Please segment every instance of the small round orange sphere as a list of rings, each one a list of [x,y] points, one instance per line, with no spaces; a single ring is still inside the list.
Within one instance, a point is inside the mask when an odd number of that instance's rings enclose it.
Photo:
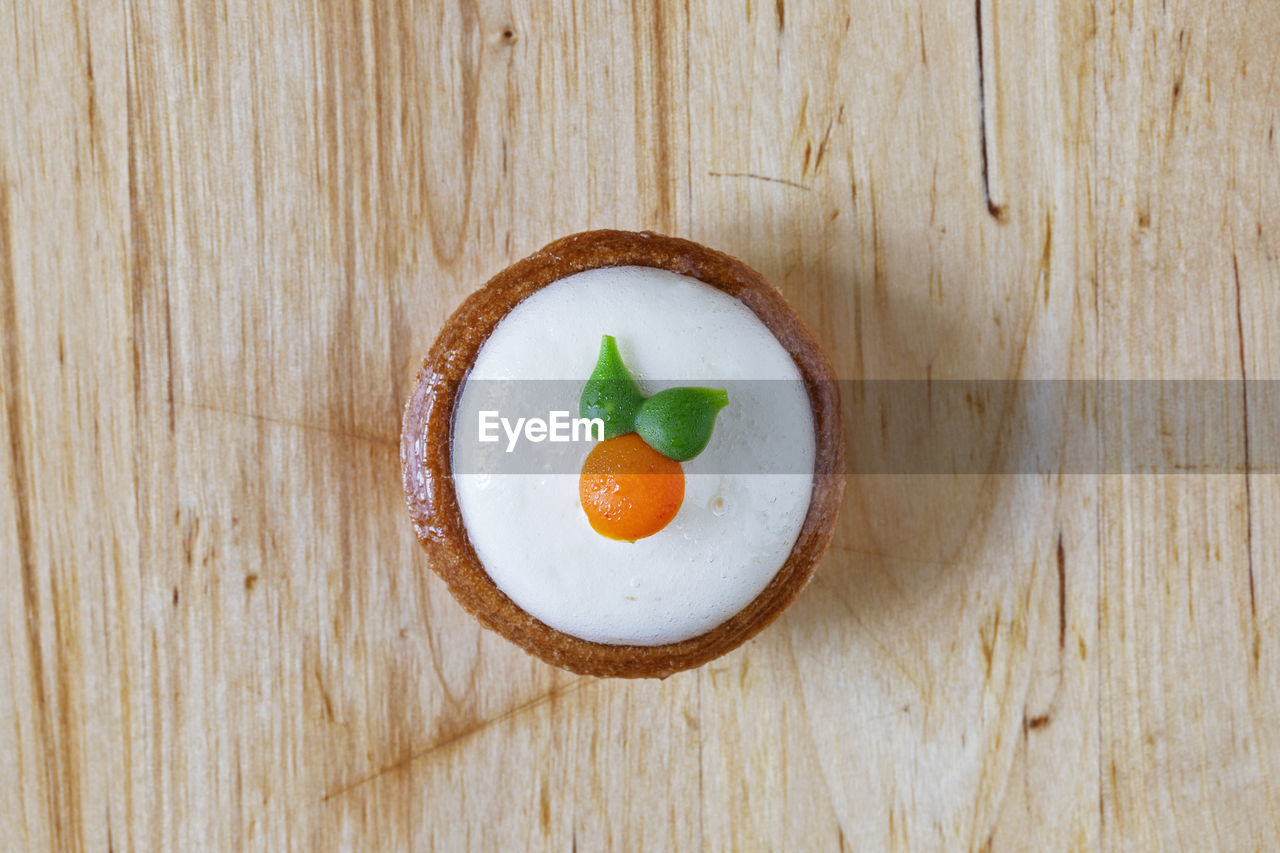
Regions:
[[[633,541],[657,533],[675,517],[683,501],[685,483],[681,465],[652,449],[637,433],[627,433],[599,443],[591,450],[582,468],[579,485],[580,501],[593,529],[602,535],[617,540]]]

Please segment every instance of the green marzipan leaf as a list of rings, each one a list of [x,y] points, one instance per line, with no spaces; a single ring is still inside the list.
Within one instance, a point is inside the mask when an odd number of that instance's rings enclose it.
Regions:
[[[680,387],[662,391],[644,400],[641,404],[634,420],[634,428],[644,441],[668,458],[681,462],[694,458],[707,446],[719,411],[728,403],[727,392],[723,389]]]
[[[608,439],[634,431],[634,420],[644,398],[638,384],[624,365],[613,336],[603,335],[597,363],[581,394],[579,412],[582,418],[600,418],[604,423],[604,438]]]

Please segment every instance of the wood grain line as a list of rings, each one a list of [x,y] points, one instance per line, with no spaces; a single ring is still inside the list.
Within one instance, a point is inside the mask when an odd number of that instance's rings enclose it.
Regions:
[[[823,137],[819,145],[817,153],[814,160],[813,171],[815,175],[821,166],[827,150],[833,126],[837,120],[843,113],[843,106],[841,106],[838,115],[829,119],[825,129]]]
[[[934,568],[959,569],[969,569],[978,568],[982,564],[965,561],[945,560],[933,560],[893,554],[882,551],[855,547],[834,541],[828,550],[859,557],[867,557],[900,564],[926,566]],[[1015,568],[1033,570],[1036,564],[1035,559],[1030,559],[1010,564]]]
[[[162,239],[156,239],[166,217],[156,215],[165,197],[160,170],[148,169],[143,157],[152,141],[146,137],[151,128],[141,125],[140,119],[145,113],[140,94],[146,81],[139,79],[134,33],[138,26],[134,19],[138,11],[131,5],[126,21],[125,89],[128,106],[126,118],[128,203],[128,240],[127,272],[132,303],[135,404],[139,425],[144,423],[144,389],[152,384],[144,361],[152,338],[147,327],[150,288],[161,288],[166,375],[163,379],[165,392],[167,425],[171,436],[176,433],[175,394],[175,372],[172,333],[172,312],[167,271],[168,265]]]
[[[984,46],[983,41],[982,0],[975,0],[975,17],[977,54],[978,116],[982,188],[985,205],[990,216],[1000,222],[1004,221],[1004,207],[993,201],[990,189],[988,141],[986,115],[986,92]]]
[[[374,436],[290,419],[233,410],[205,404],[179,401],[177,405],[182,408],[190,409],[269,424],[322,433],[334,437],[370,443],[399,451],[399,439]]]
[[[53,738],[54,727],[45,682],[45,664],[41,639],[37,573],[33,554],[29,457],[24,425],[28,423],[19,367],[21,356],[15,294],[17,285],[12,255],[12,214],[8,177],[0,171],[0,327],[3,331],[4,385],[5,410],[16,512],[17,552],[28,656],[35,706],[32,710],[40,754],[47,757],[66,757]],[[62,849],[66,842],[62,817],[65,813],[63,803],[64,786],[56,774],[53,760],[39,761],[46,791],[43,825],[50,828],[56,848]]]
[[[705,738],[698,736],[698,780],[699,802],[700,806],[698,810],[699,830],[699,847],[705,850],[707,846],[705,823],[706,799],[704,749]],[[703,692],[704,680],[707,676],[705,671],[698,671],[696,682],[697,686],[696,699],[698,711],[698,726],[701,733],[704,722],[703,711]]]
[[[457,745],[494,726],[503,723],[554,700],[573,693],[590,684],[606,683],[597,678],[582,676],[566,684],[539,695],[500,714],[476,723],[442,741],[425,748],[417,750],[365,776],[322,795],[321,802],[325,803],[387,775],[401,770],[418,761],[452,746]]]
[[[1059,531],[1056,550],[1058,587],[1058,618],[1059,622],[1058,643],[1060,652],[1065,648],[1066,622],[1066,586],[1065,563],[1065,553],[1062,533]]]
[[[1246,365],[1244,332],[1241,307],[1241,287],[1237,256],[1233,252],[1232,259],[1235,289],[1235,308],[1238,334],[1239,358],[1242,386],[1242,415],[1245,495],[1246,499],[1246,547],[1251,614],[1255,624],[1255,637],[1257,633],[1256,622],[1257,616],[1253,548],[1252,538],[1253,534],[1249,424],[1248,387]],[[1258,655],[1254,654],[1254,665],[1256,669]]]
[[[758,180],[778,184],[808,192],[812,191],[812,187],[802,184],[784,179],[746,172],[721,172],[711,171],[707,174],[712,177],[729,178],[741,178]]]
[[[645,212],[658,230],[669,233],[676,230],[672,194],[674,179],[671,169],[671,159],[673,146],[669,86],[669,62],[667,40],[666,3],[649,4],[637,1],[632,11],[636,34],[635,81],[635,119],[637,128],[654,127],[654,160],[644,157],[637,158],[637,181],[641,197],[654,197],[654,208]],[[650,50],[643,49],[646,37]]]

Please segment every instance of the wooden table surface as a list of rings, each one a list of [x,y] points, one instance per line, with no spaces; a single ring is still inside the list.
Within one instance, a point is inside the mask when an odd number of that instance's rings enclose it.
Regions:
[[[416,366],[451,309],[498,269],[560,235],[592,227],[647,228],[689,237],[741,257],[776,282],[848,378],[1280,379],[1280,8],[1273,2],[848,2],[616,3],[0,0],[0,688],[0,847],[7,849],[887,849],[1280,849],[1280,478],[1275,472],[851,477],[838,535],[811,586],[779,622],[730,656],[660,682],[595,681],[549,668],[475,625],[430,572],[409,524],[398,482],[398,421]],[[1226,434],[1246,442],[1267,429],[1240,398],[1220,412]]]

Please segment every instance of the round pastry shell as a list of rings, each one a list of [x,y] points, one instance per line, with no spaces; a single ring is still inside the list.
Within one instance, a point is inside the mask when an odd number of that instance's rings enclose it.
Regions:
[[[736,648],[774,621],[808,583],[834,532],[844,487],[844,427],[833,369],[810,332],[773,286],[742,262],[694,242],[648,232],[597,230],[567,236],[504,269],[465,301],[447,321],[422,364],[404,413],[401,440],[402,477],[407,504],[419,539],[435,572],[445,581],[456,600],[483,624],[544,661],[581,674],[609,677],[661,677],[702,664]],[[613,266],[649,266],[693,277],[737,298],[753,311],[791,355],[802,376],[811,403],[815,433],[815,469],[809,509],[791,553],[766,588],[738,613],[708,632],[688,640],[656,646],[615,645],[592,642],[555,630],[524,611],[494,584],[475,553],[459,510],[452,475],[451,437],[456,399],[481,347],[504,316],[529,295],[555,281],[586,270]]]

